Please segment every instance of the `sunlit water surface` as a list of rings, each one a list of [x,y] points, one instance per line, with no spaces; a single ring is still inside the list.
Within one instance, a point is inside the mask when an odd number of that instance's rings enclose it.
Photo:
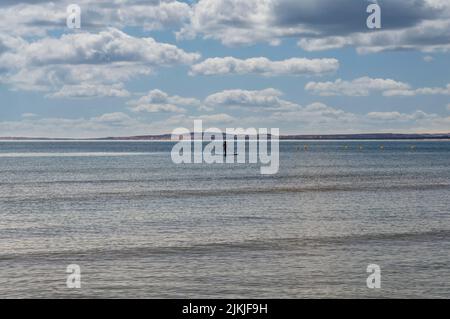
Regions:
[[[179,298],[323,298],[380,297],[393,298],[450,297],[450,142],[405,142],[391,141],[343,142],[281,142],[280,173],[273,176],[262,176],[258,165],[174,165],[169,154],[173,144],[160,142],[0,142],[0,297],[14,298],[33,297]],[[77,263],[82,268],[82,288],[74,291],[66,287],[66,266]],[[369,290],[366,285],[368,264],[378,264],[382,270],[382,286],[380,290]]]

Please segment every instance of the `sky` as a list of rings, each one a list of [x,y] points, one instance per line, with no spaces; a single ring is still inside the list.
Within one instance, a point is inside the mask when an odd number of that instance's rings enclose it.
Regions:
[[[279,128],[281,134],[327,134],[393,132],[400,133],[450,133],[450,0],[380,0],[376,2],[381,9],[381,29],[367,28],[367,7],[374,2],[365,0],[129,0],[72,0],[68,1],[26,0],[1,0],[0,5],[0,136],[85,138],[90,137],[127,136],[169,133],[180,126],[192,129],[194,120],[203,120],[205,128]],[[67,26],[67,6],[77,4],[81,9],[81,27],[75,30]]]

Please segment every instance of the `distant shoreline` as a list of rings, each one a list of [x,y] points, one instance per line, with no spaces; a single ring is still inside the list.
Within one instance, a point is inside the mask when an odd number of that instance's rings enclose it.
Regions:
[[[423,140],[450,140],[450,133],[436,134],[415,134],[375,133],[373,134],[338,134],[316,135],[281,135],[279,140],[286,141],[329,141],[352,140]],[[140,136],[118,137],[90,138],[66,138],[26,137],[0,137],[0,141],[6,142],[7,141],[139,141],[151,141],[158,142],[156,141],[164,142],[171,141],[171,134],[164,134],[162,135],[148,135]]]

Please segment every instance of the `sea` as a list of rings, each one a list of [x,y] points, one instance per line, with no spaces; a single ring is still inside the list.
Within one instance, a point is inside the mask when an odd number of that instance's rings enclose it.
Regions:
[[[0,141],[0,298],[311,298],[450,298],[450,141],[384,141],[284,141],[280,143],[280,170],[276,175],[261,175],[259,164],[174,164],[171,159],[173,143],[151,141]],[[380,288],[370,287],[367,282],[373,273],[369,265],[378,265]],[[78,266],[80,288],[69,287],[69,280],[73,274],[70,264]]]

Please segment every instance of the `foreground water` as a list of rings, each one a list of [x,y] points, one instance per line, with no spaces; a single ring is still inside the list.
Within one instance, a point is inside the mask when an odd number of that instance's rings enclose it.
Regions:
[[[281,142],[280,173],[274,176],[260,176],[259,165],[174,165],[170,158],[171,143],[151,142],[0,142],[0,297],[17,298],[29,297],[184,298],[323,298],[327,297],[450,298],[450,142],[352,142]],[[71,290],[66,287],[66,266],[77,263],[82,268],[82,289]],[[382,289],[373,291],[366,287],[367,266],[374,263],[382,268]]]

